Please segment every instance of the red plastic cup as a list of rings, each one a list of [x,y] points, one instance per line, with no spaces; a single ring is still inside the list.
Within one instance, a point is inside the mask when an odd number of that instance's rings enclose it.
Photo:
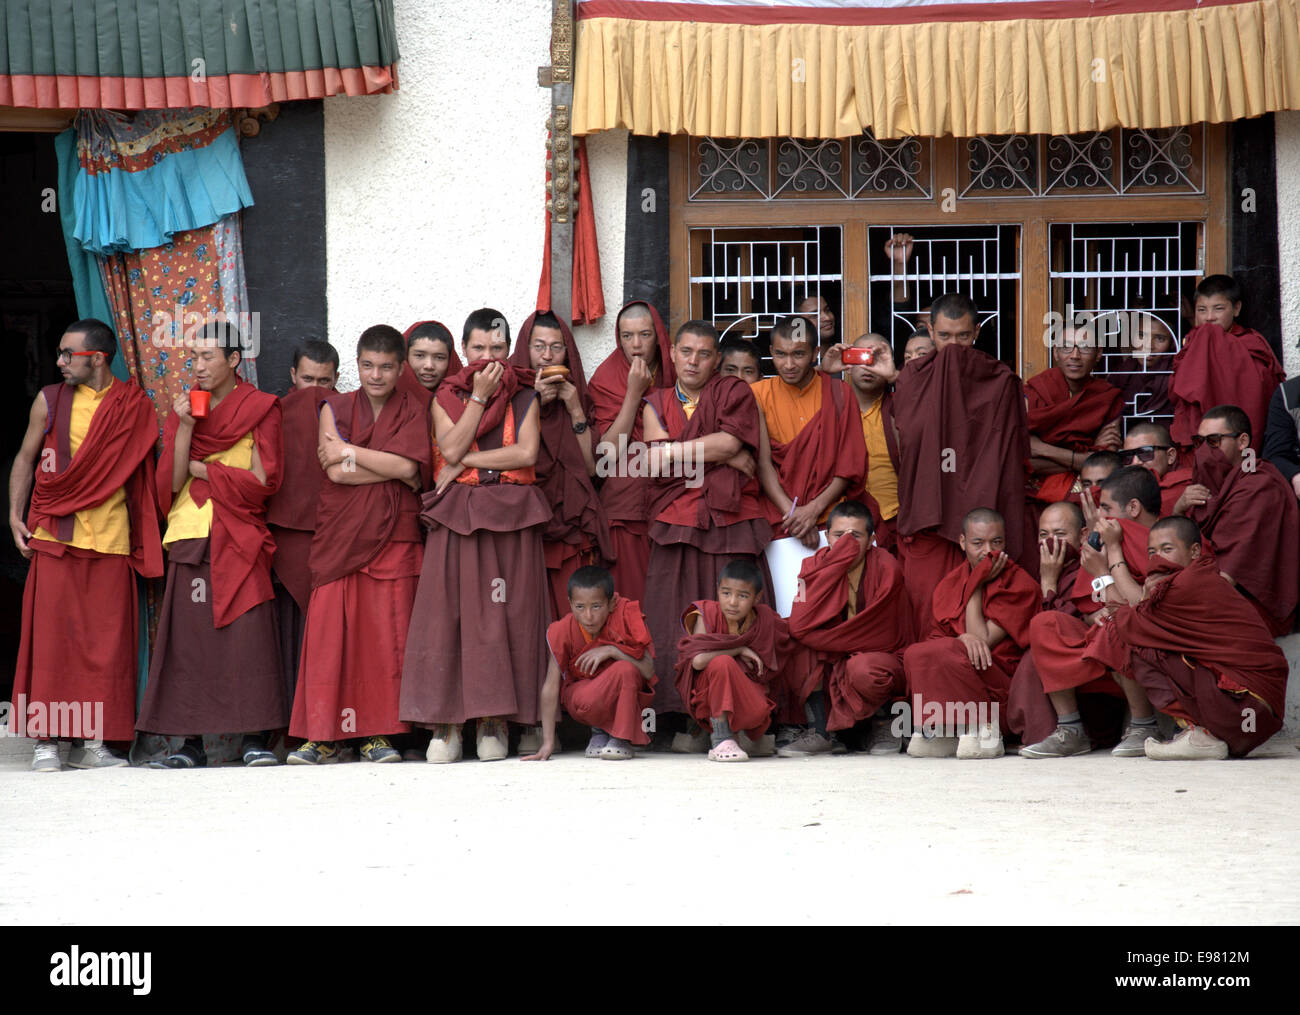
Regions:
[[[200,419],[208,417],[211,397],[211,392],[196,388],[189,391],[191,413],[194,418]]]

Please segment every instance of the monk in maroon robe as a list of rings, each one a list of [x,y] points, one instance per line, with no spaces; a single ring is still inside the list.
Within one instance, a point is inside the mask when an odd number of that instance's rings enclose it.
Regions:
[[[1262,335],[1236,322],[1241,309],[1241,293],[1235,281],[1227,275],[1208,276],[1197,286],[1195,304],[1196,326],[1184,339],[1182,347],[1175,357],[1169,391],[1175,417],[1171,429],[1174,440],[1183,447],[1189,447],[1206,409],[1225,404],[1240,406],[1249,419],[1257,450],[1266,428],[1269,400],[1286,375],[1268,341]]]
[[[934,301],[929,326],[938,351],[905,364],[895,387],[893,406],[900,447],[898,480],[900,555],[916,618],[916,636],[924,638],[932,626],[932,595],[939,582],[965,559],[959,547],[961,518],[972,503],[990,506],[1006,519],[1007,552],[1022,565],[1032,557],[1032,530],[1025,497],[1025,467],[1030,452],[1022,382],[1005,364],[972,347],[978,332],[978,312],[969,298],[951,293]]]
[[[801,317],[782,320],[771,330],[772,358],[779,375],[758,381],[751,387],[763,415],[763,430],[768,440],[761,443],[758,464],[760,481],[766,496],[763,505],[775,539],[793,535],[813,550],[819,545],[819,527],[824,524],[831,507],[850,490],[862,491],[868,457],[856,401],[848,385],[817,370],[809,323]]]
[[[510,339],[508,323],[500,312],[483,307],[466,318],[462,339],[467,367],[440,385],[432,407],[438,443],[434,451],[434,489],[424,494],[422,520],[429,531],[403,667],[400,710],[402,720],[430,727],[433,733],[426,756],[431,763],[452,763],[462,757],[461,726],[475,718],[478,760],[502,760],[508,753],[507,720],[534,727],[539,721],[539,697],[547,671],[540,651],[549,621],[542,533],[553,513],[535,479],[541,431],[535,390],[523,384],[516,368],[506,360]]]
[[[303,649],[290,733],[307,741],[289,756],[289,763],[312,765],[337,761],[340,740],[360,738],[362,759],[380,764],[402,760],[390,737],[410,729],[398,716],[398,702],[408,623],[423,559],[423,535],[419,523],[419,490],[431,480],[431,453],[427,433],[427,408],[421,399],[398,389],[398,377],[405,369],[406,344],[395,328],[380,324],[364,331],[357,345],[357,361],[361,390],[328,396],[321,410],[318,428],[318,464],[326,470],[317,504],[317,527],[311,550],[311,593],[307,613]]]
[[[1080,565],[1070,596],[1073,610],[1059,609],[1041,613],[1030,622],[1030,654],[1033,668],[1025,673],[1026,685],[1018,690],[1017,701],[1030,718],[1025,719],[1021,756],[1032,758],[1066,757],[1089,752],[1094,744],[1081,718],[1080,696],[1109,694],[1112,683],[1124,694],[1133,716],[1111,752],[1116,757],[1142,757],[1145,739],[1154,732],[1155,715],[1142,690],[1132,681],[1091,671],[1078,662],[1098,633],[1097,626],[1120,605],[1138,601],[1146,574],[1146,545],[1149,527],[1156,522],[1160,493],[1155,477],[1145,468],[1130,466],[1117,471],[1103,483],[1099,506],[1082,504],[1088,531],[1101,545],[1080,544]],[[1030,700],[1040,688],[1047,696],[1057,720],[1053,723],[1038,700]],[[1098,739],[1111,740],[1106,723],[1100,723]]]
[[[869,510],[858,501],[844,501],[833,507],[828,524],[828,546],[803,562],[789,622],[791,634],[814,654],[810,665],[794,677],[803,679],[787,684],[788,709],[781,717],[802,726],[807,715],[808,727],[778,754],[793,757],[830,753],[832,746],[830,734],[872,717],[907,692],[901,652],[911,640],[911,609],[899,564],[889,552],[871,544],[874,528]]]
[[[425,320],[412,325],[402,334],[406,344],[406,367],[398,378],[398,389],[413,396],[428,408],[440,384],[446,377],[455,375],[464,367],[456,351],[453,337],[445,325],[435,320]],[[430,426],[431,442],[434,437]]]
[[[333,346],[320,340],[306,340],[295,349],[290,392],[280,397],[284,450],[284,474],[280,488],[268,502],[267,523],[276,547],[273,565],[283,666],[288,695],[292,696],[301,654],[302,629],[311,588],[309,557],[315,526],[316,504],[324,474],[317,457],[320,403],[336,388],[339,358]]]
[[[1082,623],[1082,607],[1101,608],[1085,597],[1082,604],[1076,600],[1082,543],[1088,533],[1083,510],[1074,502],[1059,502],[1044,509],[1039,522],[1040,583],[1043,598],[1041,612],[1030,621],[1030,649],[1022,657],[1013,676],[1006,709],[1008,730],[1022,738],[1021,756],[1034,758],[1069,756],[1089,751],[1095,743],[1111,747],[1120,737],[1124,703],[1123,693],[1114,681],[1105,676],[1076,689],[1078,712],[1067,710],[1059,717],[1048,696],[1033,656],[1034,633],[1038,625],[1053,623],[1042,619],[1053,612]],[[1067,727],[1070,734],[1076,724],[1085,737],[1062,745],[1052,739],[1054,733]],[[1071,627],[1081,640],[1086,634],[1086,624],[1082,629]],[[1134,530],[1145,535],[1145,529],[1134,525]]]
[[[1121,392],[1108,382],[1093,375],[1100,353],[1096,338],[1087,330],[1067,326],[1053,352],[1057,364],[1025,382],[1030,440],[1033,496],[1040,502],[1049,504],[1065,499],[1077,486],[1079,464],[1094,450],[1116,450],[1121,444],[1120,422],[1123,408]]]
[[[639,604],[615,594],[612,576],[604,567],[589,565],[577,569],[567,582],[570,611],[548,626],[546,638],[551,657],[541,695],[542,733],[538,751],[527,755],[520,749],[523,760],[546,760],[557,751],[556,718],[560,703],[574,719],[592,728],[584,756],[604,760],[627,760],[633,757],[633,746],[649,744],[648,730],[654,725],[646,721],[654,695],[653,646]]]
[[[629,450],[642,443],[642,399],[648,391],[672,388],[676,381],[672,359],[672,347],[666,329],[656,309],[644,301],[634,301],[623,307],[616,320],[616,347],[595,371],[588,389],[592,402],[591,422],[599,438],[597,475],[602,477],[600,492],[609,524],[614,560],[611,568],[619,594],[645,602],[646,576],[650,554],[648,502],[650,491],[642,477],[630,475],[616,464],[629,460]]]
[[[709,760],[720,762],[743,762],[756,753],[771,754],[772,745],[764,741],[776,705],[769,693],[772,685],[786,679],[787,672],[806,656],[791,639],[785,620],[760,601],[765,585],[760,568],[752,560],[736,559],[722,569],[716,598],[693,602],[681,616],[684,634],[677,644],[677,690],[690,715],[710,734]]]
[[[963,519],[961,546],[966,559],[938,584],[933,597],[935,627],[929,639],[909,646],[903,653],[906,682],[912,705],[914,731],[907,752],[914,757],[956,757],[966,759],[1001,757],[1003,750],[1000,710],[1007,700],[1012,674],[1028,644],[1029,623],[1041,606],[1039,585],[1006,554],[1005,524],[996,511],[977,507]]]
[[[65,381],[43,388],[31,406],[28,426],[10,476],[10,526],[17,549],[31,563],[25,585],[9,733],[36,739],[34,771],[60,770],[56,739],[69,737],[89,742],[74,745],[68,763],[75,768],[119,767],[127,763],[108,749],[102,741],[129,741],[133,738],[137,657],[137,595],[134,574],[152,578],[162,574],[162,554],[158,531],[153,452],[157,431],[152,404],[137,385],[114,379],[109,368],[117,343],[107,324],[91,319],[73,323],[60,339],[58,364]],[[31,502],[25,523],[21,513],[31,492]],[[67,702],[80,707],[68,715]]]
[[[1290,485],[1274,465],[1258,457],[1253,449],[1249,417],[1235,405],[1211,407],[1199,423],[1194,460],[1194,483],[1209,493],[1208,501],[1187,511],[1187,516],[1197,522],[1204,536],[1210,541],[1223,576],[1252,603],[1275,638],[1291,632],[1300,595],[1300,506]]]
[[[656,711],[680,713],[686,711],[673,682],[675,650],[680,631],[681,603],[706,599],[715,592],[723,566],[737,557],[759,555],[770,540],[771,527],[763,517],[754,459],[760,440],[760,413],[749,386],[736,378],[717,375],[718,336],[710,324],[692,320],[679,329],[672,349],[676,386],[647,394],[642,419],[644,438],[654,444],[647,455],[652,491],[649,501],[651,553],[646,586],[657,594],[647,602],[647,621],[656,646]]]
[[[536,389],[540,410],[541,439],[536,470],[538,484],[553,512],[544,532],[543,544],[552,617],[560,618],[569,611],[568,581],[578,568],[600,562],[612,563],[614,550],[604,507],[594,485],[596,435],[590,424],[592,410],[580,354],[569,328],[551,314],[533,314],[521,326],[510,361],[517,368],[522,384]]]
[[[1139,465],[1148,469],[1158,480],[1161,493],[1161,517],[1180,512],[1180,500],[1192,481],[1192,469],[1190,464],[1184,462],[1179,450],[1174,444],[1168,428],[1162,424],[1145,421],[1132,424],[1126,432],[1123,447],[1119,454],[1122,466]]]
[[[211,395],[205,415],[193,415],[190,395],[179,395],[166,422],[163,451],[157,466],[157,498],[169,521],[163,541],[168,550],[167,580],[147,684],[136,725],[138,731],[187,737],[184,747],[152,765],[171,769],[206,766],[202,734],[245,733],[240,753],[246,765],[276,764],[261,734],[287,727],[288,701],[280,663],[280,647],[271,571],[275,545],[266,524],[267,501],[279,488],[284,467],[279,400],[239,379],[235,372],[243,343],[233,324],[206,325],[193,352],[198,391]]]
[[[1157,760],[1195,760],[1245,756],[1282,728],[1289,663],[1251,606],[1221,576],[1218,562],[1201,541],[1197,525],[1189,519],[1176,516],[1160,520],[1149,533],[1150,568],[1139,603],[1120,607],[1082,658],[1094,672],[1109,668],[1126,673],[1140,685],[1154,707],[1175,718],[1184,729],[1166,744],[1153,735],[1144,742],[1144,756]]]

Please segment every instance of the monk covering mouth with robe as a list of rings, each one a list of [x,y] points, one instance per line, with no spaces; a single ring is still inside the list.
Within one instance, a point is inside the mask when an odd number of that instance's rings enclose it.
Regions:
[[[1034,495],[1040,502],[1051,503],[1065,499],[1076,487],[1079,465],[1092,450],[1116,450],[1121,444],[1120,422],[1123,408],[1121,391],[1092,374],[1101,353],[1091,329],[1066,326],[1053,350],[1056,365],[1032,377],[1025,385]]]
[[[737,559],[723,567],[715,600],[701,600],[691,604],[682,616],[684,634],[677,646],[677,689],[691,716],[710,732],[709,760],[720,762],[745,762],[754,754],[771,755],[772,745],[766,734],[775,705],[767,690],[801,654],[791,638],[785,621],[760,601],[765,583],[759,567],[751,560]]]
[[[830,753],[834,746],[828,733],[851,728],[855,723],[872,717],[907,692],[901,652],[910,641],[911,610],[899,564],[889,552],[872,545],[873,525],[867,506],[855,501],[844,501],[833,507],[828,525],[828,546],[804,561],[799,576],[802,593],[793,604],[789,624],[792,635],[813,653],[811,663],[786,684],[795,721],[807,718],[808,726],[794,741],[778,750],[783,757],[803,757]],[[893,740],[893,754],[898,752],[898,740]]]
[[[1122,466],[1139,465],[1148,469],[1157,478],[1161,493],[1161,517],[1180,512],[1180,500],[1192,481],[1192,467],[1182,463],[1179,450],[1174,444],[1168,428],[1162,424],[1151,422],[1139,422],[1129,427],[1119,456]]]
[[[686,709],[673,683],[675,651],[680,632],[681,603],[706,599],[716,591],[722,570],[733,558],[759,556],[770,539],[771,526],[763,518],[754,460],[760,440],[760,412],[749,386],[736,378],[717,376],[718,336],[707,322],[691,321],[679,328],[672,351],[676,383],[672,389],[657,389],[646,396],[642,419],[645,440],[656,443],[649,455],[651,493],[650,506],[652,548],[646,586],[656,594],[648,600],[647,618],[656,649],[656,710],[661,713],[683,713]]]
[[[778,376],[760,380],[751,387],[763,416],[767,441],[761,445],[758,461],[759,478],[766,496],[763,505],[774,539],[792,535],[812,550],[819,546],[819,530],[832,506],[850,489],[861,489],[866,471],[866,449],[855,399],[845,383],[817,370],[810,325],[802,316],[779,321],[771,331],[771,354]]]
[[[675,381],[671,342],[657,310],[641,300],[626,304],[616,319],[616,348],[595,370],[588,389],[593,404],[591,421],[601,446],[596,450],[601,459],[597,472],[602,478],[600,493],[606,511],[615,559],[611,567],[619,593],[639,601],[645,601],[646,575],[650,553],[648,504],[649,488],[642,476],[630,475],[628,449],[643,442],[642,420],[643,398],[648,391],[673,388]]]
[[[548,626],[546,637],[550,657],[541,695],[542,735],[539,749],[531,754],[520,753],[524,761],[546,760],[557,751],[556,718],[560,702],[574,719],[592,728],[584,756],[604,760],[631,760],[634,746],[649,743],[643,716],[653,700],[653,646],[639,604],[615,594],[612,576],[605,568],[591,565],[578,568],[568,580],[569,612]]]
[[[1300,591],[1300,507],[1290,485],[1274,465],[1258,457],[1252,448],[1251,420],[1237,405],[1214,406],[1203,416],[1195,438],[1194,481],[1211,494],[1205,503],[1186,511],[1212,545],[1221,574],[1254,606],[1275,638],[1291,632]]]
[[[1166,744],[1153,735],[1144,743],[1145,756],[1155,760],[1195,760],[1245,756],[1281,729],[1289,663],[1253,609],[1220,575],[1218,563],[1203,545],[1196,524],[1178,516],[1162,519],[1149,530],[1149,572],[1138,604],[1119,608],[1084,657],[1084,663],[1099,670],[1107,667],[1128,673],[1140,684],[1154,706],[1179,721],[1182,732]]]
[[[1034,633],[1038,625],[1054,621],[1042,619],[1058,612],[1065,619],[1079,622],[1081,627],[1071,627],[1080,643],[1088,632],[1079,605],[1075,600],[1082,545],[1088,531],[1083,511],[1075,502],[1059,502],[1044,509],[1039,522],[1040,581],[1043,597],[1042,610],[1030,623],[1030,650],[1023,655],[1013,676],[1007,704],[1007,729],[1020,736],[1026,746],[1019,752],[1026,757],[1055,757],[1084,752],[1096,741],[1111,746],[1120,738],[1124,698],[1118,684],[1107,676],[1075,689],[1079,695],[1078,714],[1069,709],[1059,718],[1045,689],[1034,659]],[[1058,729],[1077,726],[1089,735],[1087,744],[1081,739],[1065,747],[1051,739]],[[1041,742],[1046,740],[1055,752],[1047,753]]]
[[[137,594],[133,571],[146,578],[162,575],[162,553],[158,530],[153,451],[158,427],[152,403],[136,384],[114,379],[109,368],[117,345],[112,330],[101,321],[89,319],[72,323],[59,341],[58,363],[64,382],[44,387],[32,404],[27,429],[10,475],[10,525],[16,547],[31,562],[25,585],[9,733],[36,739],[32,770],[59,772],[58,738],[76,738],[68,760],[73,768],[121,767],[128,764],[102,742],[133,739],[137,658]],[[92,713],[75,720],[54,703],[85,703]],[[33,495],[25,524],[20,514],[29,492]]]
[[[542,536],[552,512],[534,478],[541,437],[536,391],[522,384],[519,373],[507,360],[510,338],[509,325],[501,313],[484,307],[468,316],[461,335],[467,366],[440,386],[433,405],[437,442],[434,452],[435,488],[424,495],[422,519],[429,531],[403,667],[400,712],[402,720],[431,727],[433,734],[425,757],[432,763],[455,763],[462,755],[461,725],[475,718],[478,760],[502,760],[508,753],[507,719],[529,727],[539,724],[539,697],[547,669],[541,647],[549,620]]]
[[[912,701],[914,730],[907,753],[914,757],[994,758],[1004,754],[998,713],[1006,701],[1012,674],[1028,643],[1028,625],[1041,604],[1040,586],[1007,555],[1004,520],[996,511],[977,507],[963,518],[961,544],[966,559],[940,582],[933,595],[935,628],[929,639],[907,647],[903,656],[908,692]]]
[[[552,616],[559,618],[569,611],[568,581],[580,567],[612,560],[614,552],[605,510],[593,483],[595,434],[590,425],[591,405],[579,350],[568,327],[548,313],[531,315],[521,326],[510,361],[519,373],[522,385],[534,387],[539,401],[541,436],[536,470],[537,482],[553,512],[544,532],[543,543]]]
[[[936,300],[930,309],[930,327],[938,351],[904,365],[892,398],[901,454],[898,470],[900,557],[916,616],[915,634],[924,638],[932,626],[932,595],[939,582],[962,561],[960,521],[971,503],[987,505],[1006,519],[1006,548],[1014,561],[1031,552],[1025,492],[1025,466],[1030,453],[1021,380],[1003,363],[972,347],[978,333],[978,310],[966,296],[952,292]]]
[[[187,737],[183,748],[152,766],[187,769],[206,765],[202,734],[245,733],[241,751],[245,765],[275,765],[276,758],[267,748],[262,732],[286,728],[289,704],[280,665],[280,648],[271,572],[274,543],[266,524],[266,504],[281,484],[283,451],[279,400],[239,379],[235,372],[243,342],[235,326],[218,322],[203,326],[193,350],[195,381],[210,398],[206,416],[194,417],[189,393],[178,396],[166,423],[163,450],[156,469],[159,505],[167,514],[167,579],[148,680],[136,725],[138,731]]]
[[[315,526],[317,501],[324,474],[317,456],[320,404],[335,388],[340,358],[332,345],[318,340],[306,340],[295,351],[289,392],[280,397],[284,454],[284,473],[280,488],[268,502],[267,523],[276,547],[273,562],[282,663],[288,697],[292,699],[301,653],[303,623],[311,591],[310,552]]]
[[[1249,418],[1256,450],[1265,431],[1269,402],[1275,389],[1286,377],[1271,346],[1262,335],[1235,322],[1241,310],[1240,288],[1229,275],[1212,275],[1203,280],[1196,288],[1195,311],[1196,326],[1185,338],[1182,347],[1173,360],[1173,374],[1168,388],[1175,415],[1171,429],[1174,440],[1184,448],[1191,444],[1206,408],[1226,404],[1239,406]]]
[[[1146,574],[1145,543],[1160,504],[1160,490],[1152,472],[1132,465],[1117,471],[1103,483],[1099,506],[1083,502],[1086,525],[1100,546],[1083,543],[1080,548],[1080,566],[1071,595],[1074,611],[1058,610],[1038,614],[1030,623],[1030,653],[1033,669],[1023,675],[1028,684],[1016,698],[1026,711],[1034,704],[1032,730],[1027,722],[1020,756],[1034,759],[1067,757],[1090,752],[1094,746],[1082,719],[1078,694],[1108,694],[1110,677],[1080,664],[1080,657],[1099,634],[1098,627],[1118,606],[1138,601]],[[1111,753],[1117,757],[1143,757],[1145,740],[1156,731],[1154,711],[1139,685],[1117,673],[1113,678],[1127,699],[1132,718]],[[1047,695],[1057,718],[1053,729],[1046,729],[1050,721],[1038,702],[1027,701],[1040,686]]]
[[[316,533],[311,552],[312,591],[308,607],[301,664],[290,733],[307,741],[287,758],[290,764],[321,764],[338,760],[338,741],[359,737],[361,759],[377,763],[400,762],[401,756],[389,738],[410,728],[398,718],[398,702],[407,630],[423,555],[418,492],[431,479],[427,402],[398,388],[398,377],[405,368],[406,345],[397,329],[379,324],[364,331],[357,344],[360,391],[329,395],[319,414],[317,456],[326,476],[319,495]]]

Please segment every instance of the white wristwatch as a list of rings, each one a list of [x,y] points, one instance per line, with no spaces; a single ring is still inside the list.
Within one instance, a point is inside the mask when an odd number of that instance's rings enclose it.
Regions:
[[[1116,580],[1110,574],[1106,574],[1101,576],[1094,578],[1091,584],[1094,595],[1099,596],[1103,595],[1106,589],[1111,586],[1116,584]]]

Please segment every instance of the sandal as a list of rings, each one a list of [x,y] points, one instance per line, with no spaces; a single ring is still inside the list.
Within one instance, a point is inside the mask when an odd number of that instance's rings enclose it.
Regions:
[[[206,767],[207,763],[206,753],[200,748],[195,748],[187,744],[178,751],[160,760],[156,760],[150,763],[149,767],[159,769],[181,769]]]
[[[634,757],[630,742],[611,736],[608,743],[599,753],[599,759],[604,760],[627,760]]]
[[[586,758],[597,758],[601,756],[601,753],[610,742],[612,738],[605,731],[598,729],[593,729],[587,746],[584,753]]]
[[[749,760],[749,756],[739,745],[735,739],[726,739],[708,752],[708,759],[717,762],[743,762]]]

